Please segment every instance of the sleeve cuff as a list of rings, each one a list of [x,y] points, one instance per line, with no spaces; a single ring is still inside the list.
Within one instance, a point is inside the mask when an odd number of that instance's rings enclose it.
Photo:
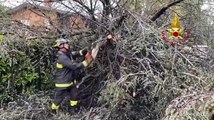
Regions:
[[[82,62],[84,67],[86,67],[90,64],[85,60]]]

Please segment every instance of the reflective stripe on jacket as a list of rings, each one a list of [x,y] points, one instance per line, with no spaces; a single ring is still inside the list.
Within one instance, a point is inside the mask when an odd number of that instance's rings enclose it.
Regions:
[[[61,51],[58,51],[57,56],[56,70],[55,79],[55,86],[58,87],[68,87],[74,84],[75,83],[73,83],[77,72],[81,69],[85,67],[84,66],[82,62],[80,63],[75,63],[73,59],[72,55],[67,55]],[[72,53],[74,53],[73,51]]]

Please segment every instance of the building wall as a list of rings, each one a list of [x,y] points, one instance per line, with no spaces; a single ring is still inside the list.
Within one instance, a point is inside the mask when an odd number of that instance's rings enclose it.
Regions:
[[[45,17],[43,14],[38,11],[29,9],[24,9],[15,13],[11,16],[13,20],[17,20],[25,24],[30,26],[41,27],[46,27],[50,26],[50,23],[48,18],[49,16],[51,18],[49,19],[53,22],[54,26],[58,26],[58,18],[56,13],[51,12],[47,12],[45,13],[48,17]]]
[[[13,20],[17,20],[27,25],[37,27],[44,27],[53,28],[50,23],[48,18],[44,16],[43,16],[41,12],[35,10],[27,9],[22,9],[24,10],[16,11],[18,12],[12,14],[11,17]],[[86,27],[86,20],[82,17],[78,15],[70,16],[68,19],[68,23],[66,23],[62,21],[59,20],[61,20],[57,14],[57,13],[48,11],[50,12],[45,12],[45,13],[50,19],[56,27],[63,29],[72,30],[70,31],[75,31]]]
[[[69,23],[70,21],[70,26],[73,30],[77,30],[87,27],[87,25],[86,27],[87,23],[85,19],[81,16],[75,15],[76,16],[71,16],[70,19]]]

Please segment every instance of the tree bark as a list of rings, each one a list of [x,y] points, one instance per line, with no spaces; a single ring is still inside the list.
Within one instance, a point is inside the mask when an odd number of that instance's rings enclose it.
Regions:
[[[151,19],[151,21],[154,21],[162,15],[166,10],[175,5],[184,1],[185,0],[178,0],[169,4],[165,7],[164,7],[157,12]]]

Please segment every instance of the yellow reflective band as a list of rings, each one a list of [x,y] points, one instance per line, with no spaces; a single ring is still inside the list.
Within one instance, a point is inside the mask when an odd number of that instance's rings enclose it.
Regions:
[[[59,108],[59,106],[55,105],[57,104],[52,103],[51,108],[53,110],[58,110]]]
[[[54,47],[59,47],[61,45],[58,43],[53,46]]]
[[[65,84],[55,84],[56,87],[69,87],[74,84],[72,81],[71,83]]]
[[[75,101],[71,100],[70,103],[71,106],[76,106],[78,102],[79,101]]]
[[[56,65],[57,68],[63,68],[63,65],[58,63]]]
[[[86,67],[88,66],[88,62],[85,60],[82,62],[85,68]]]
[[[83,55],[82,50],[80,50],[79,53],[82,57]]]

